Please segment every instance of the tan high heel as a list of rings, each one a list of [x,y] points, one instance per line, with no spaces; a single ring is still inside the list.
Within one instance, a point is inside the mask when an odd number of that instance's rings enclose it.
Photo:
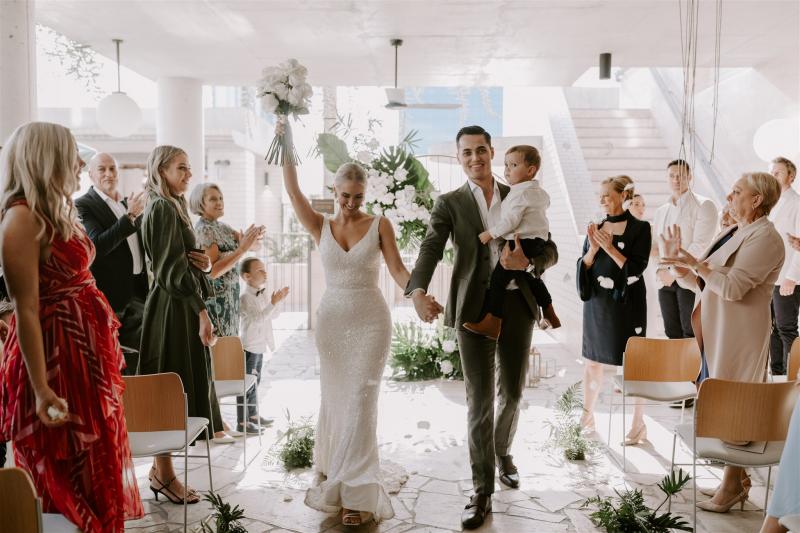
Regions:
[[[743,469],[741,480],[743,490],[748,492],[752,486],[752,481],[749,475]],[[719,486],[713,489],[709,488],[702,488],[698,487],[698,492],[704,495],[709,496],[713,498],[716,494],[719,489]]]
[[[744,511],[744,505],[749,497],[749,489],[745,489],[726,503],[722,504],[716,504],[709,500],[698,502],[697,507],[703,510],[716,513],[727,513],[732,507],[738,503],[740,504],[740,510]]]
[[[625,446],[634,446],[642,443],[647,440],[647,428],[644,424],[635,432],[630,432],[626,437],[622,444]]]

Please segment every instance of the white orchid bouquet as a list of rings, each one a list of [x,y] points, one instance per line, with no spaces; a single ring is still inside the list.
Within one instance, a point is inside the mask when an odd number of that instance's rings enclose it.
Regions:
[[[414,155],[415,132],[410,132],[398,145],[380,149],[380,143],[375,139],[360,135],[355,136],[354,147],[355,157],[351,156],[346,142],[334,133],[323,133],[318,136],[317,152],[322,155],[327,169],[334,173],[342,163],[355,162],[366,168],[368,176],[365,194],[367,210],[373,214],[386,216],[393,224],[398,235],[398,244],[401,249],[413,248],[419,245],[426,233],[431,209],[438,194],[430,181],[428,172]],[[333,131],[340,131],[346,137],[350,130],[349,124]],[[340,117],[339,124],[346,120]]]
[[[263,69],[256,95],[261,99],[262,105],[265,110],[276,114],[279,123],[286,124],[289,114],[295,118],[309,113],[310,99],[313,94],[313,89],[307,82],[307,69],[295,59],[290,59],[279,65]],[[265,158],[268,164],[295,165],[299,162],[299,157],[292,141],[290,133],[285,129],[281,129],[282,133],[276,135],[269,147]]]

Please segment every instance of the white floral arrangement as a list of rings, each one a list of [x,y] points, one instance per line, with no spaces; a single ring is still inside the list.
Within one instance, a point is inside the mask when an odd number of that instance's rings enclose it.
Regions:
[[[280,65],[264,68],[257,91],[257,95],[261,100],[262,105],[265,110],[275,114],[279,123],[286,124],[289,114],[295,118],[309,113],[310,101],[313,94],[313,89],[307,81],[307,68],[299,63],[296,59],[290,59]],[[266,158],[268,164],[295,165],[300,161],[291,137],[290,130],[286,130],[275,136],[267,151]]]
[[[428,172],[414,155],[413,150],[415,132],[410,132],[398,145],[381,149],[379,140],[363,135],[356,135],[354,141],[355,157],[351,156],[346,142],[335,133],[323,133],[318,136],[317,151],[322,155],[327,169],[334,173],[342,163],[355,162],[366,168],[368,176],[365,194],[366,208],[370,213],[387,217],[393,224],[397,233],[398,246],[402,249],[416,248],[425,236],[433,204],[438,195],[429,179]],[[350,131],[350,123],[341,117],[338,122],[347,124],[333,131],[343,131],[342,136],[346,138]]]

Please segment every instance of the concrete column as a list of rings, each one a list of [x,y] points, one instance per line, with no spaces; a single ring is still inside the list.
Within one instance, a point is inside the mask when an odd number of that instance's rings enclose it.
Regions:
[[[204,129],[204,114],[202,98],[202,83],[199,79],[172,77],[157,79],[157,103],[156,141],[158,145],[172,145],[181,148],[186,152],[195,177],[202,180],[205,174]]]
[[[35,4],[33,0],[3,0],[0,16],[0,144],[4,143],[15,128],[36,118],[37,103],[36,90],[36,59]]]

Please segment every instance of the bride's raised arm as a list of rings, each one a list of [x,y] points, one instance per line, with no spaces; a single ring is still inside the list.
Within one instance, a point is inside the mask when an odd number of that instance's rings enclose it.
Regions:
[[[381,217],[379,221],[379,225],[380,247],[386,264],[392,277],[401,289],[405,290],[409,280],[410,274],[403,263],[397,245],[394,229],[390,220],[385,217]]]
[[[323,214],[313,209],[308,199],[302,192],[299,186],[296,167],[292,164],[283,166],[284,187],[289,197],[296,215],[298,219],[303,226],[312,236],[317,243],[319,243],[323,221]],[[287,123],[285,134],[291,135],[290,128]]]

